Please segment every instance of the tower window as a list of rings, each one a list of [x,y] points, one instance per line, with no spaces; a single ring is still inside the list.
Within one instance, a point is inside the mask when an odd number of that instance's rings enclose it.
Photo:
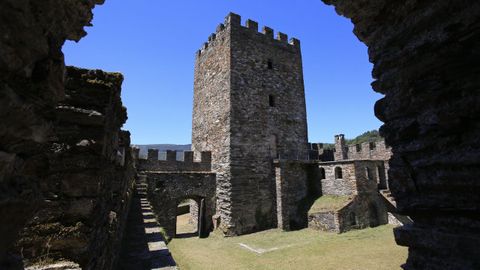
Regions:
[[[273,69],[273,62],[270,58],[267,62],[268,69]]]
[[[270,107],[275,107],[275,97],[273,95],[269,95],[269,103]]]

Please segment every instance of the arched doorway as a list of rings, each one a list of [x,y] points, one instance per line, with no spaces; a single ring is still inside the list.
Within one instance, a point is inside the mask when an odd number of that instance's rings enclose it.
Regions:
[[[177,238],[196,237],[194,236],[203,237],[206,235],[205,228],[205,200],[202,198],[196,197],[194,198],[190,198],[182,199],[177,205],[176,210],[176,214],[175,237]]]

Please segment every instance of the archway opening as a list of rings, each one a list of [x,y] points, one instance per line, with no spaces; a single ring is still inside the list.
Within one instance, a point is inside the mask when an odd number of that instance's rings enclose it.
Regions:
[[[198,229],[200,213],[199,212],[200,206],[198,201],[192,198],[182,200],[177,206],[176,213],[176,228],[175,237],[180,238],[193,237],[198,236]]]

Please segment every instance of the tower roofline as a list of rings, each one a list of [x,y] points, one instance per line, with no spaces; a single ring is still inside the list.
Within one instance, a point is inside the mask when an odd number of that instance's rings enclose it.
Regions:
[[[228,28],[240,29],[245,30],[254,31],[260,35],[262,35],[271,40],[275,43],[280,44],[284,44],[290,47],[295,48],[300,48],[300,40],[294,37],[288,39],[288,35],[282,32],[277,32],[276,36],[274,39],[275,30],[267,26],[263,26],[260,32],[258,26],[259,26],[258,22],[250,19],[246,20],[244,25],[241,24],[241,16],[232,12],[230,12],[225,18],[224,23],[217,25],[216,32],[210,35],[207,42],[205,42],[197,52],[197,56],[199,56],[206,50],[210,47],[212,47],[217,35],[221,32]]]

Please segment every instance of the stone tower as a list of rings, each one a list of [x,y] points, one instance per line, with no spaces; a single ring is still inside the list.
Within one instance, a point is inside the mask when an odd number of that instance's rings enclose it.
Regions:
[[[272,163],[274,158],[289,159],[307,159],[307,130],[304,88],[300,42],[296,39],[287,40],[287,35],[279,32],[274,40],[272,28],[264,27],[262,33],[258,32],[258,23],[250,20],[242,27],[240,15],[230,13],[225,20],[197,53],[195,62],[194,101],[192,135],[192,151],[212,151],[212,168],[217,174],[217,215],[219,219],[219,228],[227,235],[236,235],[276,227],[276,211],[275,178]]]
[[[345,142],[344,134],[338,134],[340,135],[335,135],[335,147],[334,158],[336,161],[340,160],[344,160],[348,159],[348,154],[347,150],[348,150],[346,145]]]

